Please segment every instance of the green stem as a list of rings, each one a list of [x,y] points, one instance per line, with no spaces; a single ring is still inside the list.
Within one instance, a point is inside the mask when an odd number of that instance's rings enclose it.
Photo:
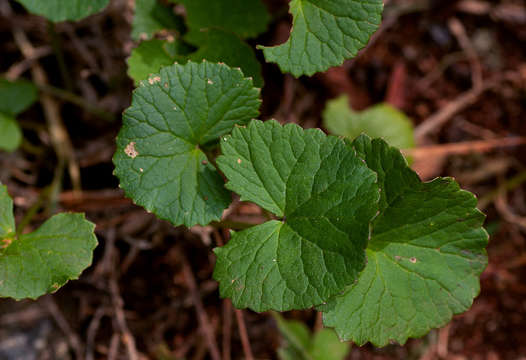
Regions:
[[[240,222],[228,220],[227,219],[219,222],[215,221],[209,224],[212,226],[217,228],[224,229],[243,230],[252,227],[259,224],[248,223],[244,222]]]
[[[503,192],[507,192],[516,188],[526,181],[526,170],[506,181],[500,185],[495,189],[479,199],[478,208],[482,210],[488,206],[497,196]]]
[[[48,32],[50,36],[51,40],[51,45],[57,59],[61,76],[63,80],[65,86],[69,91],[73,91],[73,83],[68,69],[66,65],[61,39],[59,35],[56,31],[54,22],[48,21]]]
[[[17,227],[16,233],[17,237],[23,234],[24,229],[29,225],[33,218],[39,211],[42,207],[45,199],[48,195],[50,188],[48,187],[42,190],[39,195],[36,201],[27,211],[22,219],[19,223]]]
[[[41,91],[65,101],[69,102],[80,107],[89,112],[107,121],[111,122],[115,121],[116,118],[114,114],[100,108],[86,101],[81,97],[74,94],[68,91],[48,85],[36,84]]]

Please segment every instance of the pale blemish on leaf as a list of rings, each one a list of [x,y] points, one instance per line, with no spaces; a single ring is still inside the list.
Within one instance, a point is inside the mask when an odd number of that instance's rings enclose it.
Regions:
[[[152,86],[155,82],[156,83],[161,81],[161,78],[158,76],[154,76],[154,77],[148,79],[148,81]]]
[[[139,154],[135,148],[135,142],[130,142],[126,147],[124,150],[127,156],[131,157],[132,159],[136,158]]]
[[[2,245],[0,247],[1,248],[3,249],[6,248],[12,243],[13,239],[11,238],[4,238],[6,239],[2,239]]]

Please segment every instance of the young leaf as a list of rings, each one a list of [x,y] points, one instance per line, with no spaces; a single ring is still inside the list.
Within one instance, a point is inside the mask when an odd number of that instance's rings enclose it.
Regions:
[[[341,139],[326,135],[318,129],[305,130],[294,124],[282,126],[274,121],[253,121],[245,128],[235,128],[231,136],[224,137],[221,144],[222,154],[216,161],[228,179],[227,188],[240,194],[242,200],[252,201],[284,220],[271,221],[234,234],[228,244],[214,250],[217,256],[214,278],[220,282],[220,296],[232,298],[234,305],[239,308],[248,307],[259,312],[271,309],[282,311],[293,309],[303,309],[322,303],[352,283],[364,266],[364,252],[369,231],[369,222],[377,211],[379,196],[375,173],[368,168],[351,147],[345,145]]]
[[[95,225],[86,220],[82,214],[59,214],[52,217],[34,232],[16,237],[14,231],[13,204],[5,186],[0,184],[0,297],[11,297],[15,299],[30,298],[34,299],[46,293],[55,291],[71,279],[76,279],[84,269],[91,264],[93,250],[97,245],[97,241],[93,231]]]
[[[38,94],[37,88],[31,83],[24,80],[20,80],[12,82],[0,77],[0,150],[13,151],[17,149],[21,142],[22,138],[22,132],[14,117],[28,108],[36,101]]]
[[[15,119],[9,116],[0,113],[0,150],[4,150],[10,152],[16,150],[20,144],[22,139],[22,133],[20,128],[18,124]]]
[[[348,138],[353,139],[364,133],[373,138],[382,138],[389,144],[400,149],[405,149],[414,147],[414,141],[413,126],[410,119],[403,113],[390,105],[386,103],[373,106],[361,112],[353,111],[349,106],[348,97],[344,95],[334,100],[329,101],[326,108],[323,113],[324,125],[330,133]]]
[[[185,55],[191,52],[191,48],[178,39],[171,43],[164,40],[152,39],[140,43],[138,47],[132,50],[131,56],[127,59],[128,67],[128,74],[134,81],[137,87],[141,80],[145,80],[151,75],[159,72],[162,67],[173,64],[175,60],[180,60],[184,61]]]
[[[190,29],[198,31],[209,28],[216,28],[231,32],[236,34],[243,38],[250,38],[255,37],[266,30],[270,17],[266,8],[260,0],[223,0],[219,1],[199,0],[173,0],[184,4],[187,14],[187,24]]]
[[[198,46],[198,50],[187,57],[194,61],[200,61],[204,59],[211,62],[223,62],[232,67],[240,67],[245,75],[253,78],[254,85],[258,87],[263,87],[263,79],[261,71],[261,64],[257,59],[253,49],[236,35],[217,29],[204,30],[199,32],[199,39],[196,41],[194,36],[195,32],[191,32],[184,37],[188,41],[192,44]]]
[[[343,360],[349,351],[350,347],[350,343],[341,342],[334,331],[326,328],[318,331],[312,335],[306,325],[301,322],[293,320],[285,320],[281,315],[274,313],[275,318],[279,329],[284,338],[285,342],[278,351],[279,358],[282,360]]]
[[[191,47],[181,40],[177,40],[171,43],[167,41],[155,39],[143,42],[133,50],[128,62],[128,75],[134,80],[136,85],[150,75],[158,72],[161,67],[170,65],[176,62],[183,64],[190,60],[197,62],[204,60],[211,62],[221,62],[231,67],[240,67],[245,75],[253,78],[255,87],[263,87],[263,80],[261,72],[261,65],[257,59],[253,50],[248,44],[235,35],[214,29],[200,32],[197,40],[195,36],[185,36],[184,40],[196,46],[197,50],[193,52]]]
[[[471,193],[461,190],[454,180],[447,178],[439,178],[427,183],[422,183],[414,172],[408,167],[398,150],[390,147],[381,139],[372,140],[362,135],[352,143],[373,171],[377,171],[381,189],[380,214],[372,224],[372,236],[367,249],[368,264],[356,283],[348,287],[343,294],[330,300],[327,305],[320,307],[324,314],[324,324],[335,328],[341,338],[361,345],[368,341],[377,346],[384,346],[393,341],[403,344],[410,337],[420,337],[433,328],[442,326],[449,322],[453,315],[466,311],[479,291],[479,277],[487,263],[485,247],[489,238],[482,226],[485,216],[476,209],[476,199]]]
[[[291,0],[289,5],[293,20],[292,30],[289,40],[283,44],[272,47],[259,46],[263,51],[267,61],[277,63],[283,72],[290,72],[296,77],[303,75],[311,75],[317,72],[324,71],[333,66],[339,66],[347,59],[354,57],[367,43],[370,37],[377,29],[380,23],[383,6],[383,0]]]
[[[142,40],[150,39],[156,32],[163,30],[175,30],[181,33],[184,29],[184,20],[179,16],[175,15],[171,9],[162,5],[156,0],[135,0],[135,12],[132,27],[131,37],[135,40],[143,39]]]
[[[38,98],[38,91],[35,85],[28,81],[23,80],[19,80],[12,82],[0,77],[0,113],[14,117],[29,108]]]
[[[152,76],[134,91],[131,107],[123,115],[123,126],[117,138],[117,150],[114,156],[115,171],[126,194],[138,204],[153,212],[159,217],[170,221],[175,225],[183,224],[189,227],[198,224],[205,225],[214,220],[219,220],[223,211],[231,201],[231,195],[224,187],[222,178],[210,163],[201,147],[217,140],[221,136],[231,131],[234,126],[246,124],[250,119],[257,116],[260,103],[258,89],[254,88],[251,80],[244,78],[242,72],[222,64],[188,62],[185,66],[176,64],[161,69],[160,73]]]
[[[43,16],[54,22],[68,21],[69,20],[74,21],[79,20],[100,11],[108,5],[109,0],[16,0],[20,3],[31,13]]]

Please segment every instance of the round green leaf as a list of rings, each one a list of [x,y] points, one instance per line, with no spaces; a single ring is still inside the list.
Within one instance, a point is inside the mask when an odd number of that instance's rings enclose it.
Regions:
[[[343,294],[330,300],[327,305],[320,307],[324,314],[324,325],[334,327],[342,340],[351,340],[360,345],[368,341],[377,346],[384,346],[391,342],[405,343],[408,338],[422,336],[433,328],[442,326],[449,322],[454,314],[462,313],[468,309],[479,292],[479,277],[487,263],[485,248],[489,237],[483,228],[484,215],[476,209],[476,198],[470,193],[461,189],[453,179],[440,178],[428,183],[422,183],[414,172],[409,168],[398,150],[390,147],[381,139],[372,140],[362,135],[353,143],[356,150],[364,157],[369,167],[378,173],[382,196],[379,216],[373,221],[372,236],[367,249],[368,264],[356,283],[348,287]]]
[[[11,81],[0,77],[0,113],[14,117],[29,108],[38,98],[38,90],[34,84],[28,81],[23,80]]]
[[[34,232],[16,237],[15,233],[12,201],[8,194],[5,186],[0,185],[0,297],[10,297],[17,299],[30,298],[34,299],[46,293],[56,291],[69,280],[78,278],[82,271],[91,264],[93,251],[97,245],[97,240],[94,234],[94,224],[86,220],[83,214],[59,214],[52,217]]]
[[[76,21],[98,12],[105,8],[108,4],[110,0],[16,0],[19,2],[30,12],[34,14],[43,16],[54,22],[68,21],[66,20]]]
[[[134,92],[131,107],[126,110],[123,117],[123,126],[117,138],[117,150],[114,157],[115,171],[127,196],[159,217],[178,225],[192,226],[196,224],[206,225],[211,221],[220,219],[223,211],[231,201],[230,193],[225,189],[222,179],[200,147],[217,141],[219,137],[231,131],[234,126],[246,124],[250,119],[257,116],[260,103],[258,89],[254,88],[251,80],[244,77],[241,71],[222,64],[188,62],[185,66],[177,64],[161,69],[159,73],[142,82]]]
[[[224,137],[221,146],[223,154],[216,161],[228,179],[227,188],[241,195],[241,199],[252,201],[282,218],[282,221],[273,221],[233,234],[232,239],[223,247],[215,249],[217,261],[213,277],[220,282],[220,296],[231,298],[237,308],[248,307],[258,312],[272,309],[281,311],[307,308],[320,304],[352,283],[364,266],[364,252],[369,232],[369,223],[377,211],[379,195],[375,175],[355,153],[354,149],[345,145],[341,139],[326,135],[318,129],[305,130],[294,124],[283,126],[274,121],[263,122],[254,120],[245,128],[235,128],[231,136]]]
[[[383,6],[383,0],[291,0],[289,5],[293,20],[292,30],[289,40],[283,44],[272,47],[259,46],[263,51],[267,61],[277,63],[283,72],[289,72],[297,77],[301,75],[311,75],[317,72],[324,71],[333,66],[339,66],[347,59],[354,57],[367,43],[370,37],[377,29],[380,23]]]
[[[400,149],[412,148],[415,144],[413,130],[413,125],[411,121],[405,114],[388,104],[384,103],[375,105],[361,112],[353,111],[349,106],[349,97],[344,95],[334,100],[329,101],[326,108],[323,113],[324,126],[332,134],[346,137],[352,140],[364,133],[372,138],[382,138],[389,144]]]
[[[16,150],[20,144],[22,139],[22,132],[16,120],[9,116],[0,113],[0,150],[4,150],[10,152]]]

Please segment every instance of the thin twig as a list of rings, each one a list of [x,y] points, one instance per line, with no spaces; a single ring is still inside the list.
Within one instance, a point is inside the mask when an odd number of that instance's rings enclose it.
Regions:
[[[222,303],[222,317],[223,321],[222,328],[222,350],[223,360],[231,360],[231,339],[232,317],[232,305],[230,299],[224,299]]]
[[[3,76],[7,79],[13,81],[17,79],[26,71],[31,67],[34,62],[43,57],[47,56],[52,53],[51,47],[47,46],[42,46],[34,49],[33,57],[24,59],[16,63],[9,67],[9,68]]]
[[[505,189],[501,189],[501,190],[495,200],[495,206],[497,210],[503,219],[512,224],[514,224],[525,230],[526,230],[526,216],[520,216],[514,213],[508,204],[507,197],[507,193]]]
[[[70,177],[75,191],[81,191],[80,169],[74,155],[73,147],[67,131],[60,115],[60,110],[58,105],[53,98],[43,92],[40,98],[48,125],[54,149],[60,161],[67,163]],[[27,37],[24,31],[20,27],[15,27],[12,31],[16,43],[25,58],[35,58],[35,49]],[[47,76],[44,70],[38,62],[34,62],[31,67],[31,71],[34,82],[38,85],[44,85],[48,84]]]
[[[526,181],[526,171],[524,171],[499,185],[498,188],[488,193],[483,197],[481,197],[478,203],[478,208],[482,210],[484,209],[492,202],[501,194],[509,191],[514,189],[518,187]]]
[[[499,82],[498,80],[491,80],[486,82],[479,88],[473,88],[463,93],[454,100],[451,101],[425,120],[415,128],[415,135],[416,139],[421,140],[430,133],[440,128],[456,114],[475,103],[481,94],[490,89],[496,86]]]
[[[96,335],[98,330],[100,326],[100,323],[106,312],[105,306],[101,304],[97,309],[94,314],[90,323],[87,330],[86,343],[86,360],[95,360],[94,353],[94,348]]]
[[[73,82],[71,78],[69,70],[66,64],[62,44],[62,40],[60,36],[56,31],[55,25],[52,21],[48,21],[48,33],[51,39],[51,45],[55,54],[59,67],[60,72],[65,86],[68,91],[73,91]]]
[[[119,291],[116,274],[114,272],[109,280],[109,286],[112,299],[113,307],[118,326],[122,336],[122,341],[126,348],[128,355],[128,360],[140,360],[136,349],[136,345],[135,340],[132,334],[127,325],[127,324],[123,308],[123,301]]]
[[[247,360],[254,360],[254,357],[252,352],[250,343],[247,330],[245,324],[244,320],[243,311],[239,309],[234,309],[238,326],[240,336],[244,353]]]
[[[113,113],[107,111],[87,101],[83,98],[75,94],[59,88],[54,87],[48,84],[36,84],[40,91],[76,105],[84,110],[105,120],[111,122],[115,121],[116,117]]]
[[[449,30],[453,33],[462,49],[465,53],[469,59],[471,68],[472,76],[472,88],[481,88],[483,83],[482,72],[482,67],[477,53],[475,48],[466,32],[466,31],[463,25],[457,18],[454,17],[449,20],[448,24]]]
[[[436,156],[443,156],[455,154],[464,154],[474,152],[482,152],[489,151],[496,148],[515,146],[523,145],[526,144],[526,137],[510,137],[508,138],[504,138],[463,142],[417,147],[419,148],[401,150],[404,155],[416,158],[426,158]]]
[[[215,337],[214,331],[207,314],[204,309],[197,286],[193,272],[186,260],[183,260],[183,272],[185,280],[189,288],[190,292],[198,317],[201,330],[205,338],[210,355],[213,360],[221,360],[221,356]]]
[[[75,353],[76,359],[80,360],[83,359],[83,355],[82,344],[77,334],[73,331],[68,322],[51,296],[46,296],[44,299],[45,304],[47,309],[55,321],[55,322],[64,334],[70,346]]]
[[[436,347],[438,356],[443,359],[446,359],[448,355],[449,340],[449,336],[451,324],[449,324],[443,328],[440,329],[438,335],[438,339]]]

